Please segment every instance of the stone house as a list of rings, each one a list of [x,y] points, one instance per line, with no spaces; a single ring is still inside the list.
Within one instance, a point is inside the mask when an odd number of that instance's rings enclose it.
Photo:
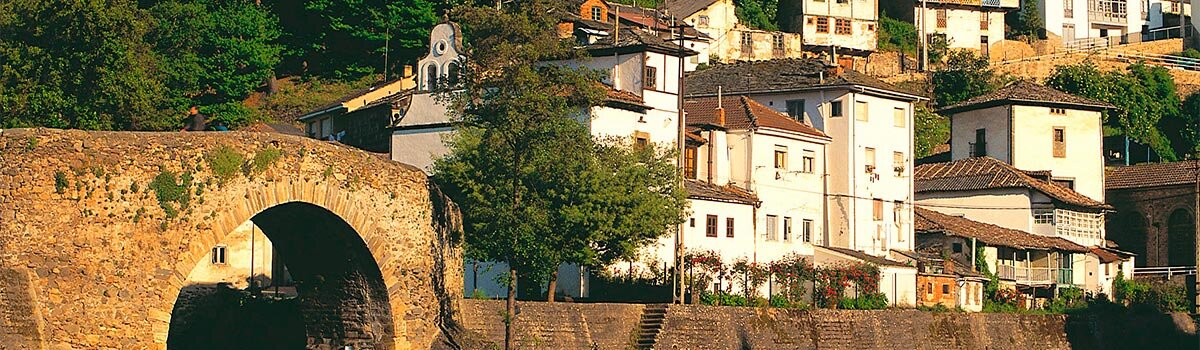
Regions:
[[[972,263],[961,260],[961,256],[956,258],[944,254],[940,251],[921,250],[920,246],[916,252],[898,252],[899,257],[917,266],[916,285],[917,305],[931,307],[939,305],[949,308],[958,308],[970,312],[981,312],[984,296],[984,285],[988,279],[980,273],[974,270]]]
[[[1200,161],[1189,161],[1166,163],[1148,163],[1110,169],[1106,178],[1106,191],[1109,201],[1118,212],[1108,223],[1109,238],[1122,248],[1138,255],[1137,267],[1179,267],[1193,270],[1197,264],[1197,203],[1198,199],[1197,182],[1200,177]]]
[[[832,139],[826,150],[830,162],[827,167],[825,212],[828,222],[820,240],[825,245],[861,251],[877,256],[887,256],[890,250],[912,250],[912,127],[914,102],[925,99],[869,76],[815,60],[786,59],[719,65],[690,74],[684,79],[689,97],[712,97],[719,93],[742,95],[822,131]]]
[[[1088,288],[1084,266],[1090,249],[1059,237],[1049,237],[973,220],[963,216],[942,213],[931,209],[916,208],[918,252],[963,262],[970,262],[973,270],[990,272],[999,277],[1002,286],[1014,289],[1026,296],[1028,302],[1053,298],[1059,287],[1073,286],[1089,291],[1109,293],[1108,289]],[[966,289],[967,295],[981,295],[982,290]],[[975,261],[985,261],[987,266],[975,266]],[[1132,269],[1131,264],[1124,264],[1121,268]],[[1038,303],[1025,304],[1030,307]]]
[[[672,0],[665,3],[666,15],[676,17],[711,39],[709,46],[704,50],[700,50],[700,59],[716,58],[721,62],[727,63],[736,61],[765,60],[785,58],[804,58],[804,42],[799,32],[776,31],[754,29],[740,23],[736,15],[736,5],[734,0]]]
[[[927,37],[940,36],[946,40],[950,49],[968,49],[987,56],[991,45],[1005,39],[1005,13],[1020,9],[1019,0],[978,1],[970,2],[950,0],[893,0],[880,2],[881,12],[893,18],[914,24],[919,33],[924,32]]]
[[[813,262],[817,265],[833,265],[843,263],[865,263],[873,265],[879,268],[880,276],[878,288],[878,292],[884,295],[891,306],[912,307],[917,305],[917,288],[916,284],[918,273],[916,263],[899,261],[891,258],[868,254],[861,251],[845,248],[830,246],[814,246]],[[903,259],[908,254],[902,254],[898,251],[894,251],[892,256],[897,256]],[[857,297],[857,295],[847,295],[851,297]]]

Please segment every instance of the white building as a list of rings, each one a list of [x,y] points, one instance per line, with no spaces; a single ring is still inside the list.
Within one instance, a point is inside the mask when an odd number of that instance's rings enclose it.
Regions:
[[[802,34],[805,49],[827,52],[836,49],[838,55],[865,56],[877,48],[879,0],[780,0],[778,6],[781,30]]]
[[[912,132],[913,103],[923,98],[871,77],[814,60],[774,60],[721,65],[689,74],[686,81],[688,95],[698,97],[717,95],[718,90],[731,94],[743,94],[760,103],[813,126],[831,137],[833,141],[827,146],[826,230],[819,233],[822,244],[865,252],[872,255],[886,256],[890,250],[912,250]]]
[[[1071,42],[1083,39],[1102,40],[1109,44],[1115,44],[1160,39],[1168,37],[1181,37],[1181,26],[1185,17],[1191,15],[1190,3],[1182,0],[1038,0],[1038,10],[1047,31],[1062,38],[1063,42]]]
[[[675,17],[689,25],[709,39],[708,45],[696,51],[700,52],[699,58],[705,60],[714,57],[721,62],[726,62],[804,57],[804,42],[801,34],[790,32],[753,29],[739,22],[736,13],[736,5],[734,0],[674,0],[665,2],[666,15]]]
[[[1005,13],[1019,9],[1019,0],[1005,0],[968,2],[951,0],[894,0],[881,3],[881,10],[890,17],[914,24],[918,33],[925,32],[927,36],[941,36],[945,38],[949,48],[974,50],[986,56],[991,45],[1005,39]]]

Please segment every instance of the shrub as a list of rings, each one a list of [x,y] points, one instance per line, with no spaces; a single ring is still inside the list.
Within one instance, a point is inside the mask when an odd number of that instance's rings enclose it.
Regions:
[[[59,194],[63,194],[68,186],[68,181],[64,172],[60,171],[55,171],[54,176],[55,192]]]
[[[233,101],[204,107],[203,112],[211,116],[209,123],[216,121],[222,121],[227,124],[230,128],[235,128],[247,125],[256,121],[263,119],[257,110],[249,108],[239,101]]]
[[[1066,287],[1058,289],[1058,295],[1048,303],[1047,310],[1053,313],[1064,313],[1084,309],[1088,307],[1083,290],[1077,287]]]
[[[796,301],[790,300],[781,296],[775,295],[770,298],[768,302],[769,306],[776,308],[783,308],[800,309],[802,310],[810,308],[808,305],[800,301]]]
[[[177,183],[177,175],[173,172],[162,170],[154,179],[150,184],[149,188],[154,191],[160,206],[166,214],[167,218],[175,218],[179,213],[173,203],[179,203],[179,209],[183,209],[187,207],[190,201],[190,183],[191,177],[190,173],[184,173],[182,177],[185,181]]]
[[[222,146],[210,152],[206,157],[209,165],[210,170],[218,180],[219,184],[223,184],[237,175],[246,161],[243,155],[229,146]]]
[[[886,295],[878,292],[869,293],[863,294],[856,298],[841,298],[838,302],[838,308],[852,310],[874,310],[887,308],[888,302]]]
[[[921,305],[916,308],[921,311],[936,312],[948,312],[951,310],[943,304],[939,303],[932,306],[927,306]]]
[[[269,147],[257,153],[256,153],[251,162],[250,171],[251,174],[260,174],[265,171],[282,156],[282,152],[280,149],[273,147]]]

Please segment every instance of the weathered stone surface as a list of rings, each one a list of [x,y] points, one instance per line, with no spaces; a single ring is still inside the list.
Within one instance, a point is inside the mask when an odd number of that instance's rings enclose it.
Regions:
[[[454,319],[461,293],[461,254],[453,205],[440,196],[421,171],[355,149],[299,137],[260,133],[152,133],[67,131],[43,129],[8,129],[0,133],[0,217],[0,295],[0,311],[26,314],[17,328],[0,327],[0,348],[165,349],[172,310],[189,271],[212,246],[239,224],[268,209],[290,203],[307,203],[330,211],[354,229],[378,267],[389,267],[381,277],[394,326],[395,344],[382,348],[428,348],[445,322]],[[269,147],[281,150],[281,156],[262,173],[238,174],[226,184],[218,184],[205,157],[220,146],[230,146],[250,160]],[[193,177],[188,206],[173,203],[179,215],[169,219],[149,183],[164,170]],[[25,280],[27,298],[11,292]],[[20,342],[34,342],[38,346],[22,347]]]

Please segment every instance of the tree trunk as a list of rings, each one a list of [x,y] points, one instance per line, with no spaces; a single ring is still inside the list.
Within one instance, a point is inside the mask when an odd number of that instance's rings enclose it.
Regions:
[[[557,284],[558,271],[555,269],[550,276],[548,286],[547,296],[547,301],[551,303],[555,302],[555,292]]]
[[[508,286],[508,292],[506,306],[505,331],[505,350],[514,350],[515,348],[514,343],[515,339],[513,324],[516,317],[515,309],[516,295],[516,291],[517,271],[510,266],[510,270]]]

